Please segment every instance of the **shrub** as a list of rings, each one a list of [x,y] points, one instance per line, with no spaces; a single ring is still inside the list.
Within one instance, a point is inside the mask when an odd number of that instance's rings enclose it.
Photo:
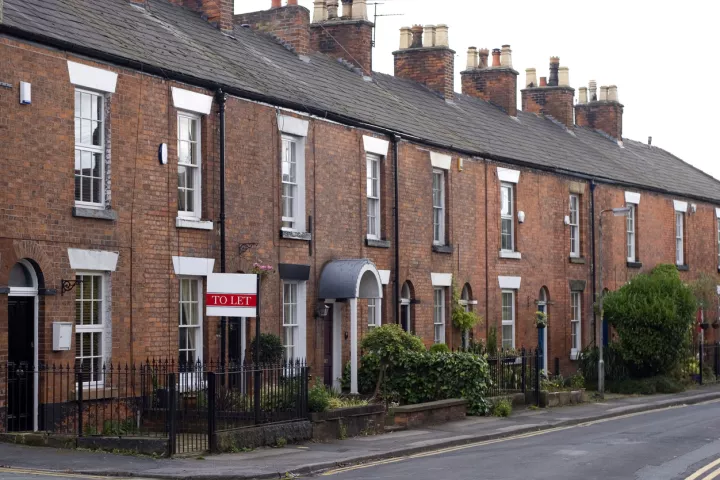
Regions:
[[[678,381],[669,377],[661,376],[656,379],[656,391],[659,393],[678,393],[684,391],[685,387]]]
[[[649,395],[657,393],[677,393],[685,390],[684,386],[678,381],[666,376],[660,376],[642,379],[627,379],[617,382],[609,382],[607,386],[608,391],[615,393],[626,394],[632,394]]]
[[[378,357],[379,365],[375,391],[375,395],[379,394],[380,388],[387,369],[391,369],[401,362],[403,358],[407,353],[416,352],[424,352],[425,348],[422,340],[418,337],[404,331],[399,325],[393,324],[387,324],[380,327],[372,329],[364,338],[361,345],[364,351],[371,352]]]
[[[359,363],[358,374],[358,389],[360,394],[372,394],[375,390],[380,366],[379,357],[373,353],[369,353],[362,356]],[[351,386],[351,365],[348,361],[345,365],[341,379],[341,387],[343,391],[349,391]]]
[[[331,394],[324,384],[315,382],[315,385],[310,388],[308,392],[308,407],[310,412],[326,412],[330,407]]]
[[[269,364],[276,364],[281,362],[283,357],[283,344],[281,338],[275,334],[267,333],[260,333],[260,363]],[[251,362],[255,361],[256,342],[254,339],[250,344]]]
[[[458,328],[463,334],[471,329],[482,321],[482,318],[475,312],[466,310],[465,306],[460,303],[460,296],[453,281],[452,290],[452,319],[454,326]]]
[[[620,354],[616,343],[611,343],[604,348],[605,374],[606,380],[611,379],[617,381],[628,378],[628,370]],[[579,372],[583,377],[585,381],[593,384],[597,383],[599,352],[598,347],[591,347],[582,351],[579,360]]]
[[[449,347],[445,344],[444,343],[440,343],[438,344],[434,344],[429,348],[430,353],[449,353],[450,351]]]
[[[512,405],[510,401],[506,398],[502,398],[495,402],[492,408],[492,415],[499,417],[507,417],[511,415],[512,409]]]
[[[634,377],[647,377],[670,372],[684,359],[691,340],[691,329],[694,321],[697,302],[690,287],[682,283],[675,266],[663,265],[657,267],[649,274],[638,275],[618,290],[607,294],[605,301],[605,316],[618,333],[618,351]]]
[[[585,388],[585,379],[582,373],[578,371],[569,379],[569,386],[573,389],[581,389]]]
[[[497,339],[497,328],[494,326],[490,326],[488,331],[487,344],[487,354],[492,357],[496,357],[498,352]]]

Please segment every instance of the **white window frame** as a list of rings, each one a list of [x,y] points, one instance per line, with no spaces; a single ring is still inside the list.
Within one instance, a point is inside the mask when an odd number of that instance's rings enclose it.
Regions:
[[[100,92],[79,88],[75,88],[75,97],[80,93],[82,101],[82,95],[90,95],[98,98],[101,103],[99,123],[100,123],[101,145],[85,144],[78,141],[78,124],[82,124],[80,113],[76,107],[74,112],[75,126],[75,152],[89,152],[92,160],[95,154],[100,154],[100,193],[98,202],[79,200],[75,199],[75,205],[84,207],[97,208],[104,208],[106,195],[105,189],[106,183],[105,160],[106,162],[106,126],[105,105],[106,99],[104,94]],[[78,177],[77,173],[74,173],[74,180]],[[82,109],[82,102],[79,108]],[[74,195],[77,196],[77,190]]]
[[[509,290],[503,289],[501,292],[501,311],[502,327],[508,326],[512,326],[512,333],[511,346],[506,348],[505,343],[504,328],[501,328],[501,348],[505,349],[510,348],[515,349],[516,326],[515,315],[516,315],[515,298],[515,290]],[[503,314],[505,309],[504,300],[506,294],[509,294],[511,299],[511,319],[507,320],[505,319]]]
[[[446,302],[445,299],[446,287],[434,287],[433,296],[434,344],[445,343],[445,330],[446,310],[445,306]]]
[[[203,277],[193,276],[180,276],[178,286],[178,342],[181,329],[189,329],[191,328],[195,330],[195,358],[193,361],[193,366],[199,362],[203,363],[204,358],[203,351],[204,310],[203,291]],[[198,317],[198,325],[194,326],[181,326],[181,319],[183,304],[188,302],[183,302],[182,291],[182,281],[196,282],[195,288],[198,300],[196,313]],[[184,351],[180,349],[180,343],[178,343],[178,358],[180,358],[180,352],[185,351],[190,351],[187,347]],[[188,385],[193,383],[191,378],[186,378]],[[178,363],[184,365],[190,365],[187,363],[183,363],[179,361]]]
[[[571,350],[570,354],[572,360],[577,359],[579,354],[582,349],[582,338],[581,334],[582,326],[582,292],[578,291],[571,291]],[[577,329],[575,336],[573,338],[573,328],[576,327]]]
[[[445,187],[446,175],[445,170],[434,168],[433,171],[432,183],[433,219],[433,245],[438,245],[442,246],[446,245],[445,220],[446,213],[445,208],[446,201],[445,194]],[[438,195],[440,202],[436,204],[435,199],[436,197],[435,192],[439,192]],[[439,184],[437,190],[435,187],[435,179],[439,178]]]
[[[366,189],[367,199],[367,217],[368,221],[367,228],[367,238],[374,239],[381,239],[381,164],[382,157],[376,154],[370,153],[366,153],[366,159],[367,181]],[[375,168],[376,176],[372,177],[373,167]],[[375,193],[373,196],[373,189]]]
[[[685,213],[680,211],[675,211],[675,235],[676,257],[675,261],[676,265],[684,265],[684,233]]]
[[[379,317],[378,304],[377,299],[373,298],[367,299],[368,307],[368,328],[374,328],[380,326]]]
[[[282,336],[284,361],[305,360],[306,352],[306,282],[300,281],[283,280],[281,285],[282,301]],[[290,302],[286,303],[285,286],[291,286],[294,290],[295,296],[294,303]],[[295,305],[294,319],[287,319],[285,313],[285,305]],[[287,344],[287,338],[286,329],[292,329],[292,345]],[[292,349],[292,356],[288,355],[288,349]]]
[[[178,203],[178,218],[200,219],[202,214],[202,191],[201,193],[202,184],[202,116],[197,114],[184,111],[177,111],[177,143],[178,169],[182,166],[186,168],[194,169],[193,184],[193,211],[181,211]],[[197,160],[197,165],[181,162],[181,158],[180,154],[181,150],[180,146],[181,142],[180,132],[181,118],[185,118],[196,123],[196,131],[197,139],[195,145],[195,153]],[[176,190],[180,190],[179,184]]]
[[[305,216],[305,137],[290,135],[282,133],[281,138],[281,154],[280,175],[281,189],[280,193],[281,205],[281,230],[295,232],[305,232],[306,227]],[[295,182],[287,182],[283,180],[283,175],[282,166],[285,161],[286,149],[286,144],[290,144],[294,145],[295,176]],[[293,211],[293,216],[284,216],[283,186],[286,184],[294,186]],[[291,226],[285,226],[285,222],[291,223]]]
[[[576,194],[569,194],[569,209],[570,213],[569,217],[570,235],[570,257],[575,258],[580,258],[580,223],[579,219],[580,213],[580,197]]]
[[[500,229],[501,238],[500,239],[500,247],[501,252],[516,252],[515,238],[514,217],[514,206],[515,184],[506,182],[501,182],[501,191],[500,200],[501,204],[500,213],[501,220]],[[503,220],[510,220],[510,249],[503,248],[502,244],[503,234],[502,226]],[[503,214],[503,189],[507,189],[509,193],[509,212]]]
[[[85,386],[102,386],[104,382],[102,371],[109,358],[109,353],[106,347],[107,343],[106,314],[107,297],[106,292],[108,275],[102,272],[94,271],[76,271],[76,280],[80,279],[83,282],[76,285],[76,294],[75,301],[76,315],[74,324],[75,328],[75,339],[76,344],[75,361],[77,365],[78,358],[100,358],[100,372],[96,373],[97,377],[94,381],[91,374],[90,380],[81,382]],[[98,301],[100,305],[98,310],[100,318],[100,322],[96,324],[84,325],[77,323],[78,315],[82,318],[82,309],[78,313],[78,308],[83,308],[83,304],[88,300],[78,299],[78,295],[82,295],[86,286],[86,277],[100,277],[100,296],[98,300],[89,300],[92,301]],[[82,338],[83,334],[97,334],[100,333],[100,354],[77,357],[77,347],[78,335]]]
[[[632,203],[627,203],[627,207],[629,207],[630,211],[626,219],[626,237],[627,259],[628,262],[635,262],[637,257],[636,248],[636,219],[637,205]]]

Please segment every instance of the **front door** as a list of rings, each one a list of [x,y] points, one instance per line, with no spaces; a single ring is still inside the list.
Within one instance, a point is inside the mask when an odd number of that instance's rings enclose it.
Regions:
[[[8,297],[8,337],[9,341],[8,364],[8,392],[7,425],[8,431],[24,431],[33,430],[33,411],[34,389],[33,365],[34,361],[34,297]]]
[[[406,332],[411,333],[410,307],[409,303],[408,305],[403,304],[401,307],[401,325],[402,329]]]
[[[324,351],[323,362],[323,370],[324,384],[331,389],[333,386],[333,319],[333,310],[334,306],[331,306],[323,320]]]

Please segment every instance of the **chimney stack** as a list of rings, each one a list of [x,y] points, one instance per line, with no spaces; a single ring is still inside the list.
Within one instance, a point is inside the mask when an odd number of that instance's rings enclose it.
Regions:
[[[313,19],[313,23],[309,25],[311,49],[324,53],[334,58],[341,58],[357,67],[361,68],[366,75],[372,75],[372,31],[374,24],[367,19],[367,0],[343,0],[342,17],[338,17],[338,0],[325,0],[321,2],[328,7],[320,7],[317,2],[315,9],[317,13]]]
[[[541,76],[539,85],[530,86],[530,71],[535,78],[535,69],[528,69],[528,79],[526,83],[526,88],[521,91],[522,99],[522,111],[551,116],[558,121],[570,127],[574,124],[573,111],[574,89],[569,86],[569,68],[560,66],[560,58],[553,55],[550,59],[549,72],[549,79]]]
[[[395,58],[394,65],[395,76],[415,81],[442,95],[447,100],[454,99],[454,60],[455,52],[449,48],[448,25],[429,25],[425,27],[416,25],[411,28],[412,38],[409,46],[405,47],[407,43],[407,26],[401,29],[400,49],[392,54]],[[469,50],[468,57],[469,62],[471,54]]]
[[[298,6],[296,1],[288,0],[288,5],[282,8],[280,0],[272,0],[270,10],[234,15],[233,19],[236,24],[240,25],[247,24],[254,30],[270,35],[279,39],[299,55],[306,55],[310,53],[310,34],[309,30],[310,20],[310,11],[304,7]],[[315,2],[315,15],[322,15],[323,7]]]
[[[477,62],[470,62],[470,50],[468,54],[468,68],[461,73],[463,94],[475,97],[492,103],[501,108],[511,116],[517,116],[517,80],[518,72],[512,68],[512,51],[509,45],[503,45],[501,49],[496,48],[492,50],[492,66],[488,66],[489,49],[480,49]]]
[[[594,95],[598,84],[593,80],[591,80],[589,90],[590,96],[589,101],[583,103],[582,92],[585,88],[581,88],[581,98],[579,103],[575,107],[576,122],[578,126],[599,130],[612,137],[618,140],[622,140],[622,121],[624,106],[619,102],[617,86],[613,85],[609,87],[603,86],[600,89],[600,97],[598,98]]]
[[[328,9],[327,0],[314,0],[313,22],[319,22],[327,20],[328,14]]]
[[[225,32],[232,32],[233,26],[234,0],[169,0],[172,4],[183,6],[200,13],[206,16],[208,22],[214,25],[219,29]],[[137,0],[132,3],[139,3]]]

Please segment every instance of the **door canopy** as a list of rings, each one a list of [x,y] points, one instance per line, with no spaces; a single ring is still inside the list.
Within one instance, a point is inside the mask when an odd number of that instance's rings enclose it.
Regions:
[[[334,260],[325,265],[320,277],[318,296],[321,299],[382,298],[382,285],[380,275],[374,264],[369,259],[350,259],[348,260]]]

